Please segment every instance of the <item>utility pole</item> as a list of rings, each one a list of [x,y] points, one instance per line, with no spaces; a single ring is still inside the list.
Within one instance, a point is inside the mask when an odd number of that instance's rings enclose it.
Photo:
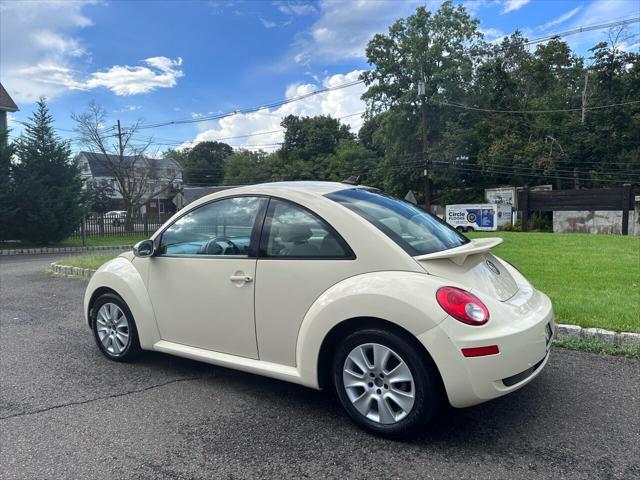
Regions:
[[[588,70],[585,74],[585,79],[584,86],[582,94],[582,105],[581,122],[584,126],[586,118],[587,101],[587,97],[588,75]]]
[[[123,162],[123,158],[124,154],[123,152],[122,137],[120,120],[117,120],[117,125],[119,148],[119,157],[120,162]]]
[[[427,120],[427,112],[425,84],[422,79],[418,84],[418,92],[421,102],[421,120],[422,142],[423,172],[423,190],[425,210],[430,211],[431,204],[430,195],[429,173],[428,152]]]

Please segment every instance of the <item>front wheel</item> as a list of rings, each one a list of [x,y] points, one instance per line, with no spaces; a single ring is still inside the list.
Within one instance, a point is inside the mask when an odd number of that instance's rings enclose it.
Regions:
[[[136,328],[133,317],[128,307],[120,297],[111,293],[107,293],[100,296],[95,302],[91,310],[92,329],[96,343],[104,355],[111,360],[123,362],[132,360],[141,352]]]
[[[356,423],[377,434],[396,438],[408,435],[425,426],[433,417],[441,402],[441,391],[435,367],[427,356],[403,336],[386,330],[372,328],[355,332],[346,337],[337,347],[333,361],[333,381],[339,400],[349,415]]]

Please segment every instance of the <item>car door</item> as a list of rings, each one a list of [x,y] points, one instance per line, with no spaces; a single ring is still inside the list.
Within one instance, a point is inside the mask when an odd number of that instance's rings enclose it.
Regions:
[[[149,258],[148,282],[150,295],[161,338],[174,343],[251,358],[257,358],[254,312],[254,293],[257,245],[267,199],[254,196],[238,196],[219,200],[198,207],[178,219],[162,233],[155,256]]]
[[[342,237],[324,220],[310,210],[290,201],[272,198],[269,203],[262,232],[257,270],[256,297],[256,329],[261,360],[284,365],[296,366],[295,352],[297,338],[300,326],[308,309],[325,290],[336,283],[354,274],[356,257]]]

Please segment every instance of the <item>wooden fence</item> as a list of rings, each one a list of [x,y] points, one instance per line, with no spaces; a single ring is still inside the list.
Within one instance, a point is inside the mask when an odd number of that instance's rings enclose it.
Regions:
[[[630,184],[625,184],[621,187],[605,189],[568,190],[546,191],[533,191],[525,188],[518,193],[518,209],[521,213],[522,219],[522,231],[528,231],[529,214],[533,211],[591,211],[595,210],[610,211],[622,211],[622,227],[621,231],[623,235],[628,235],[629,211],[634,209],[635,194]]]

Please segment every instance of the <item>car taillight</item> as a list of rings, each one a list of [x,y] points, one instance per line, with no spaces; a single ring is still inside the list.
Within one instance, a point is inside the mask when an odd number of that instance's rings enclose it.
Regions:
[[[458,320],[469,325],[477,326],[485,324],[489,318],[489,312],[486,306],[474,295],[469,292],[459,288],[453,287],[442,287],[436,292],[436,297],[439,304],[449,315]]]

